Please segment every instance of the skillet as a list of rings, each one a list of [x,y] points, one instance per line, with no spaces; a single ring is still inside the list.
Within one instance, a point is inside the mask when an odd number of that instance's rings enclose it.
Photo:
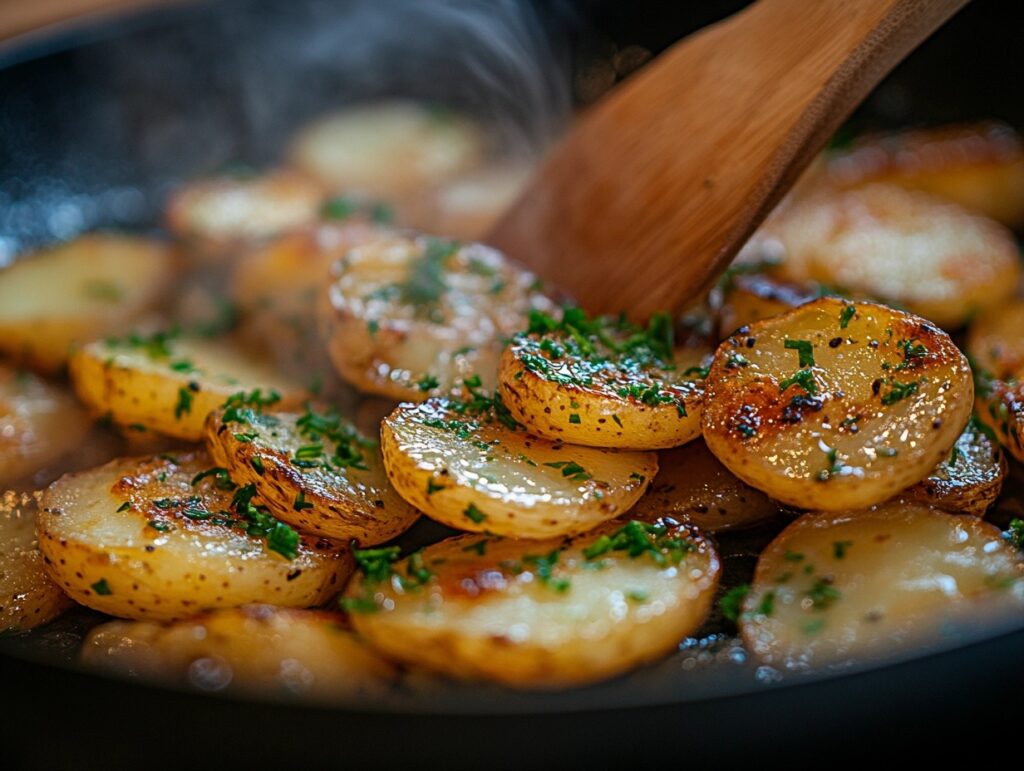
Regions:
[[[413,37],[394,23],[396,6],[367,2],[237,0],[111,20],[0,46],[0,260],[28,247],[96,228],[153,228],[163,195],[177,181],[239,160],[256,166],[270,162],[291,131],[323,109],[343,101],[397,93],[447,102],[495,120],[504,142],[540,149],[575,101],[594,95],[592,72],[614,50],[634,43],[655,52],[695,29],[740,8],[744,2],[708,2],[694,8],[658,3],[571,2],[524,4],[457,3]],[[601,686],[558,694],[511,694],[489,689],[455,690],[430,700],[318,708],[199,696],[102,678],[69,668],[58,637],[55,655],[32,658],[27,647],[4,645],[0,668],[4,690],[0,755],[5,767],[227,766],[390,765],[468,767],[641,765],[661,757],[689,764],[755,754],[796,765],[834,761],[835,755],[816,755],[826,745],[842,744],[842,759],[874,755],[887,739],[954,754],[957,747],[934,737],[968,737],[980,729],[998,741],[1003,705],[1024,686],[1024,631],[1019,625],[962,631],[897,661],[811,677],[774,678],[706,638],[664,664]],[[890,76],[850,122],[853,131],[996,117],[1024,128],[1024,95],[1011,79],[1017,64],[1015,32],[992,5],[976,4],[964,11]],[[500,50],[481,65],[465,36],[485,17],[507,31],[538,33],[524,52]],[[455,40],[459,54],[437,55],[438,40]],[[737,562],[750,558],[742,540],[731,545]],[[726,662],[702,666],[708,655]]]

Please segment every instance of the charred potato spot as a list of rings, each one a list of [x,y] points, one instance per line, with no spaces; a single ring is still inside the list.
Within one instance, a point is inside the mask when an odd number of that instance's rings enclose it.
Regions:
[[[501,254],[480,244],[462,245],[436,238],[392,236],[353,248],[336,266],[321,313],[327,333],[329,354],[340,375],[361,390],[399,399],[422,400],[431,395],[447,393],[460,382],[478,375],[490,387],[505,340],[524,327],[531,308],[551,309],[552,303],[540,292],[534,276],[508,263]]]
[[[708,378],[703,430],[708,447],[727,468],[748,484],[791,506],[834,510],[878,503],[924,478],[947,455],[970,417],[973,389],[968,363],[946,334],[921,318],[875,304],[824,298],[741,330],[718,347]],[[829,344],[838,336],[840,345]]]
[[[121,459],[89,471],[65,475],[43,493],[39,523],[40,546],[53,578],[76,602],[124,618],[176,619],[204,609],[266,601],[285,606],[302,607],[320,604],[341,588],[353,565],[348,550],[327,540],[303,535],[286,544],[294,556],[284,557],[273,522],[250,512],[237,496],[239,490],[228,477],[208,473],[213,465],[205,453],[185,453],[155,457]]]
[[[385,473],[378,443],[359,435],[352,426],[331,411],[308,408],[305,413],[272,411],[240,416],[236,412],[226,421],[224,409],[213,413],[207,418],[206,441],[214,458],[225,467],[239,484],[252,484],[275,516],[306,531],[342,541],[354,540],[363,546],[381,543],[399,535],[414,523],[420,514],[394,491]]]
[[[1018,610],[1024,599],[1024,567],[1017,552],[1005,541],[998,529],[974,516],[949,514],[917,503],[892,503],[868,510],[808,514],[791,524],[766,548],[759,559],[752,589],[744,601],[740,623],[744,641],[760,659],[785,669],[798,669],[891,651],[894,646],[917,642],[935,633],[942,623],[1011,608]]]
[[[394,566],[385,581],[362,577],[349,588],[350,605],[368,604],[378,610],[351,614],[356,631],[389,656],[463,679],[486,679],[521,688],[546,688],[587,683],[607,678],[663,656],[704,620],[718,581],[720,566],[713,546],[696,531],[664,519],[653,525],[621,521],[607,523],[587,534],[573,538],[526,542],[495,537],[459,536],[430,546],[419,553],[418,580],[411,580],[403,567]]]
[[[392,485],[409,503],[437,521],[463,530],[529,538],[542,538],[582,532],[628,511],[643,493],[658,467],[654,453],[614,451],[568,445],[537,437],[496,418],[489,409],[469,414],[456,402],[434,399],[418,405],[402,404],[382,423],[382,446],[384,461]]]

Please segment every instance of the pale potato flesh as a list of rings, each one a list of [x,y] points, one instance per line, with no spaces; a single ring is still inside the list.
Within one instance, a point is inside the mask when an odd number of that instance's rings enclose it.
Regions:
[[[719,328],[722,337],[726,337],[742,327],[772,317],[816,299],[828,293],[818,286],[810,283],[786,282],[767,274],[755,273],[737,275],[729,280],[721,291],[720,304],[718,308]]]
[[[302,426],[303,413],[276,411],[254,414],[252,422],[224,421],[224,410],[219,410],[208,416],[205,441],[214,460],[229,470],[233,479],[240,484],[253,484],[274,515],[301,530],[345,542],[353,540],[364,546],[382,543],[402,533],[420,516],[392,487],[385,472],[379,444],[360,435],[346,422],[338,419],[339,433],[348,432],[352,440],[340,442],[324,432]],[[330,460],[340,444],[359,455],[358,465],[340,466]],[[328,417],[326,412],[311,413],[316,417]],[[312,453],[318,446],[323,451]]]
[[[70,365],[71,379],[78,397],[97,415],[107,415],[115,423],[122,426],[140,425],[171,437],[193,441],[202,438],[206,416],[233,394],[261,389],[264,393],[275,391],[281,396],[281,407],[296,406],[307,395],[303,387],[259,358],[226,340],[206,340],[168,337],[161,350],[125,339],[92,342],[75,354]]]
[[[539,291],[535,276],[510,264],[499,252],[479,244],[459,245],[433,238],[395,235],[356,247],[334,266],[335,279],[330,283],[322,317],[328,336],[328,352],[340,375],[360,390],[397,399],[421,400],[431,395],[448,393],[463,380],[479,375],[485,388],[492,387],[505,340],[526,327],[530,309],[553,310],[553,304]]]
[[[814,177],[816,182],[843,189],[878,183],[896,185],[911,190],[920,190],[955,202],[966,208],[1013,226],[1024,220],[1024,146],[1019,135],[1009,125],[982,123],[912,130],[885,135],[860,137],[849,149],[830,155]]]
[[[950,514],[918,503],[889,503],[874,509],[808,514],[791,524],[766,548],[759,559],[751,592],[745,597],[740,623],[744,642],[759,659],[782,669],[798,669],[884,653],[931,638],[948,620],[984,610],[989,603],[997,609],[1008,601],[1018,614],[1024,599],[1024,566],[1017,551],[1004,540],[999,529],[975,516]]]
[[[526,542],[485,536],[460,536],[426,547],[419,556],[430,577],[424,582],[410,581],[402,562],[395,563],[391,578],[378,584],[364,577],[352,583],[346,595],[364,609],[351,615],[356,631],[386,655],[461,679],[485,679],[520,688],[548,688],[583,684],[608,678],[664,656],[701,624],[709,609],[721,568],[713,546],[696,531],[667,523],[660,537],[646,533],[651,549],[631,558],[624,549],[603,549],[625,523],[617,520],[576,538]],[[676,551],[660,546],[670,539],[675,540]],[[364,603],[378,609],[368,613]]]
[[[201,179],[184,185],[171,196],[166,213],[167,227],[178,236],[200,244],[220,245],[267,238],[313,222],[318,215],[324,196],[323,187],[307,177],[288,170],[279,170],[256,176],[242,176]]]
[[[381,658],[349,632],[340,613],[282,608],[269,605],[250,605],[242,607],[216,610],[168,624],[149,621],[111,621],[90,631],[81,651],[82,663],[114,674],[146,680],[157,680],[206,692],[320,701],[381,695],[398,679],[396,667]]]
[[[796,507],[836,510],[875,505],[925,478],[948,454],[970,417],[974,388],[968,363],[947,335],[923,319],[876,304],[825,298],[757,323],[721,343],[707,379],[703,431],[709,449],[736,476],[775,499]],[[800,366],[801,350],[784,347],[787,340],[793,345],[808,345],[814,366]]]
[[[0,365],[0,485],[5,487],[25,479],[41,468],[77,450],[88,432],[90,423],[88,416],[68,391],[28,373]]]
[[[767,221],[754,239],[771,240],[781,244],[784,256],[776,272],[781,278],[793,281],[812,281],[897,304],[946,328],[955,328],[982,310],[1000,305],[1013,295],[1020,272],[1018,250],[1012,234],[1001,225],[944,200],[890,186],[875,185],[843,192],[821,191],[781,209]]]
[[[743,482],[722,465],[709,450],[701,438],[682,447],[660,452],[658,456],[658,472],[647,491],[630,512],[630,516],[648,521],[667,516],[695,525],[704,532],[715,532],[746,527],[778,515],[784,507]]]
[[[73,348],[107,334],[120,333],[126,325],[152,309],[173,281],[174,255],[168,246],[157,240],[114,234],[90,234],[55,247],[22,256],[11,266],[0,271],[0,352],[17,362],[46,373],[58,372],[64,367]]]
[[[348,548],[313,536],[300,536],[296,556],[290,559],[271,549],[265,537],[246,533],[244,521],[229,511],[234,492],[218,487],[211,476],[193,485],[196,475],[214,466],[206,453],[183,453],[174,455],[120,459],[88,471],[65,475],[43,493],[39,523],[39,544],[52,577],[76,602],[115,616],[140,619],[175,619],[203,610],[262,601],[293,608],[320,605],[342,588],[353,566]]]
[[[37,504],[34,496],[7,492],[0,501],[0,634],[10,631],[20,632],[48,623],[73,604],[70,599],[50,577],[46,570],[43,556],[38,548],[36,534]]]
[[[384,461],[392,485],[407,501],[433,519],[458,529],[524,538],[545,538],[582,532],[625,513],[637,502],[658,469],[655,453],[605,450],[552,442],[496,421],[490,414],[475,417],[458,414],[447,400],[433,399],[422,404],[402,404],[382,423],[382,446]]]
[[[990,438],[973,418],[957,441],[947,458],[940,462],[927,478],[905,491],[902,495],[947,511],[984,516],[987,511],[997,500],[1008,472],[1008,464],[997,442]]]
[[[567,346],[567,335],[560,333],[520,335],[506,349],[502,356],[498,376],[500,394],[515,418],[541,437],[585,446],[644,450],[669,448],[684,444],[699,435],[704,391],[701,365],[706,362],[708,351],[677,348],[672,362],[639,366],[627,356],[611,353],[597,341],[597,350],[603,356],[597,361],[573,356]]]
[[[434,110],[412,102],[394,101],[357,106],[323,118],[303,131],[293,143],[289,156],[295,166],[331,188],[384,197],[400,196],[478,166],[485,152],[484,136],[478,127],[467,119],[449,112]]]

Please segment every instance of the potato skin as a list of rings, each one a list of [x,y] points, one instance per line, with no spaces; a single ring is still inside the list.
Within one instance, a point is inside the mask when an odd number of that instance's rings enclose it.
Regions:
[[[266,392],[274,389],[281,397],[281,407],[298,406],[307,395],[302,386],[279,374],[265,363],[225,341],[182,340],[169,341],[170,355],[157,356],[137,347],[100,341],[85,346],[74,355],[70,364],[71,379],[77,395],[95,414],[107,416],[115,423],[122,426],[141,425],[170,437],[191,441],[202,439],[206,416],[219,407],[233,394],[258,388]],[[181,371],[174,368],[178,361],[194,364],[197,369]]]
[[[241,424],[223,422],[224,410],[217,410],[207,418],[205,441],[214,460],[228,469],[238,484],[254,484],[259,494],[275,516],[301,530],[344,542],[353,540],[363,546],[383,543],[401,534],[419,518],[419,512],[405,501],[391,486],[385,472],[378,443],[363,440],[363,445],[356,444],[362,455],[364,468],[328,468],[322,463],[314,468],[304,468],[293,462],[296,452],[314,442],[312,435],[302,433],[297,424],[304,414],[276,411],[263,413],[272,423]],[[335,451],[336,443],[326,436],[318,435],[315,442],[323,444],[327,458]],[[239,433],[256,436],[239,440]]]
[[[713,454],[740,479],[778,500],[795,507],[834,510],[866,506],[881,502],[926,477],[949,452],[969,419],[973,400],[973,387],[968,362],[945,333],[923,319],[876,304],[824,298],[738,331],[718,348],[706,382],[704,438]],[[784,346],[786,340],[810,347],[814,366],[800,366],[798,351]]]
[[[343,615],[335,612],[282,608],[269,605],[251,605],[207,612],[169,624],[146,621],[112,621],[91,630],[80,651],[83,664],[113,674],[213,692],[263,698],[310,701],[325,703],[377,696],[386,692],[399,678],[394,666],[378,656],[347,629]]]
[[[409,503],[433,519],[454,528],[518,538],[547,538],[584,532],[625,513],[635,504],[658,469],[655,453],[616,451],[566,445],[509,428],[490,413],[469,416],[457,412],[451,401],[434,398],[421,404],[400,404],[381,426],[383,460],[392,485]]]
[[[600,681],[665,656],[705,619],[721,569],[714,547],[696,531],[665,521],[667,537],[685,542],[688,549],[678,569],[670,562],[659,568],[647,552],[631,559],[621,551],[608,551],[589,561],[583,552],[603,537],[612,537],[625,523],[617,520],[576,538],[529,542],[482,536],[458,536],[427,547],[420,555],[431,575],[425,584],[411,587],[396,578],[376,584],[363,577],[353,582],[347,593],[348,599],[377,604],[377,612],[352,612],[352,622],[357,632],[388,656],[462,679],[484,679],[517,688],[546,689]],[[549,562],[556,555],[548,579],[541,578],[538,559]]]
[[[0,352],[16,363],[46,374],[57,374],[63,370],[74,347],[108,334],[120,333],[129,324],[155,309],[167,288],[172,284],[178,257],[174,250],[159,240],[112,234],[89,234],[63,244],[20,257],[13,265],[0,271]],[[50,299],[55,291],[61,295],[61,302],[55,305]]]
[[[50,577],[45,568],[43,556],[38,547],[36,536],[37,502],[32,495],[17,495],[9,492],[4,495],[0,512],[0,633],[25,631],[45,624],[57,617],[74,603]]]
[[[999,529],[975,516],[950,514],[918,503],[892,502],[870,509],[806,514],[788,526],[760,555],[750,593],[745,598],[739,623],[745,644],[759,659],[781,669],[799,670],[884,654],[934,637],[945,622],[957,620],[985,623],[987,614],[1019,614],[1024,594],[1024,565],[1018,552],[1003,538]]]
[[[592,384],[555,382],[523,362],[539,355],[538,340],[520,337],[511,343],[502,354],[499,371],[499,393],[513,416],[539,436],[583,446],[640,450],[663,449],[682,445],[699,435],[704,391],[700,375],[686,376],[681,374],[691,367],[698,368],[706,358],[706,352],[680,349],[675,358],[677,371],[623,375],[617,373],[606,381],[595,379]],[[659,382],[661,392],[673,399],[671,403],[648,404],[633,396],[621,396],[614,389],[626,382],[646,389]],[[567,360],[558,364],[570,372],[575,364]]]
[[[319,605],[340,590],[353,567],[349,549],[321,538],[300,537],[297,556],[290,560],[269,550],[263,538],[213,521],[231,506],[232,492],[217,488],[208,480],[192,485],[195,475],[213,466],[206,453],[183,453],[171,456],[118,459],[96,469],[63,476],[43,493],[39,521],[39,545],[52,578],[77,602],[110,615],[140,619],[176,619],[201,610],[264,601],[295,608]],[[179,506],[199,506],[216,515],[203,520],[185,516]],[[170,507],[160,501],[179,501]]]

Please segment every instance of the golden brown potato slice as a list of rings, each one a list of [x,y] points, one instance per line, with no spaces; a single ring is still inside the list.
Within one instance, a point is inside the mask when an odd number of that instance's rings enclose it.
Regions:
[[[1024,443],[1021,438],[1024,427],[1024,332],[1024,301],[1014,300],[981,315],[971,326],[967,342],[967,350],[972,359],[977,391],[976,411],[979,418],[995,435],[1000,443],[1018,460],[1024,460]]]
[[[6,492],[0,502],[0,634],[10,631],[23,631],[48,623],[73,604],[70,599],[50,577],[45,568],[43,555],[38,548],[36,534],[37,504],[33,495]]]
[[[866,506],[881,502],[926,477],[948,454],[969,419],[973,402],[973,387],[968,362],[945,333],[923,319],[876,304],[823,298],[739,331],[720,345],[705,384],[704,436],[710,450],[736,476],[774,498],[796,507],[834,510]]]
[[[6,487],[31,475],[41,468],[78,449],[89,429],[90,421],[72,394],[29,373],[0,365],[0,486]]]
[[[884,183],[934,194],[1012,226],[1024,222],[1024,145],[1015,131],[1006,125],[994,123],[978,123],[907,131],[886,135],[871,135],[860,138],[849,149],[829,155],[816,181],[838,188],[851,188],[873,183]]]
[[[276,371],[264,361],[226,340],[191,339],[164,333],[131,336],[89,343],[74,355],[70,365],[71,379],[78,396],[90,409],[122,426],[140,425],[171,437],[192,441],[202,439],[206,416],[233,394],[257,390],[276,393],[282,407],[297,406],[308,395],[302,386]]]
[[[939,463],[928,477],[907,490],[903,495],[923,503],[927,503],[950,512],[983,516],[998,498],[1008,471],[1007,462],[997,442],[988,436],[982,426],[972,419],[953,447],[948,457]]]
[[[276,170],[261,175],[220,177],[201,179],[185,184],[172,195],[167,205],[166,216],[167,227],[171,232],[201,249],[220,249],[230,245],[268,238],[313,222],[318,216],[324,197],[323,187],[309,178],[290,170]]]
[[[673,324],[668,314],[655,314],[646,330],[622,320],[590,319],[577,309],[566,309],[560,322],[545,314],[533,313],[527,334],[518,335],[503,353],[499,371],[499,391],[511,414],[532,432],[547,438],[586,446],[632,449],[661,449],[681,445],[699,435],[703,389],[704,364],[708,354],[703,350],[673,349]]]
[[[306,128],[293,143],[289,156],[295,166],[331,188],[387,198],[407,194],[477,166],[485,154],[485,138],[480,128],[467,119],[446,110],[432,108],[411,102],[394,101],[360,105],[323,118]]]
[[[525,538],[546,538],[586,531],[631,509],[658,470],[655,453],[614,451],[570,445],[539,438],[524,431],[499,407],[497,412],[478,395],[471,403],[436,399],[420,404],[402,404],[382,423],[382,447],[385,466],[393,486],[407,501],[437,521],[459,529]]]
[[[550,688],[588,683],[614,676],[670,653],[682,638],[696,630],[706,616],[721,570],[713,546],[696,531],[669,521],[655,524],[617,521],[575,538],[528,542],[481,536],[462,536],[439,542],[396,564],[397,548],[356,553],[365,574],[350,587],[345,600],[357,632],[386,655],[461,679],[485,679],[520,688]]]
[[[892,651],[902,644],[920,642],[935,634],[943,623],[969,612],[977,612],[984,602],[1013,601],[1017,614],[1024,599],[1024,564],[997,528],[973,516],[949,514],[917,503],[889,503],[871,510],[807,514],[786,528],[760,555],[752,589],[744,601],[740,624],[745,643],[759,658],[781,668],[797,669]]]
[[[722,291],[718,309],[720,333],[725,337],[742,327],[764,319],[772,317],[831,293],[826,289],[816,284],[787,282],[763,273],[744,274],[728,276]]]
[[[776,272],[783,279],[796,282],[809,281],[842,288],[854,294],[895,303],[948,329],[959,326],[981,310],[999,306],[1014,293],[1020,272],[1018,250],[1012,234],[1001,225],[944,200],[892,186],[874,185],[843,192],[824,190],[782,208],[765,223],[754,240],[771,240],[781,245],[784,257]]]
[[[342,615],[324,611],[286,609],[269,605],[250,605],[237,608],[216,610],[169,624],[146,621],[113,621],[91,630],[80,653],[85,664],[127,677],[160,681],[210,692],[322,702],[383,694],[399,677],[394,666],[382,659],[346,629]]]
[[[784,507],[759,491],[745,484],[723,466],[708,449],[703,440],[698,439],[682,447],[660,452],[658,456],[659,470],[647,491],[630,512],[630,516],[648,521],[667,516],[695,525],[705,532],[714,532],[745,527],[778,515]]]
[[[553,310],[553,304],[539,292],[536,277],[508,263],[501,254],[480,244],[462,245],[437,238],[394,236],[353,248],[334,268],[335,280],[330,284],[322,318],[329,335],[329,354],[340,375],[359,389],[397,399],[421,400],[431,395],[447,393],[462,380],[478,374],[491,389],[505,340],[526,327],[530,309]]]
[[[174,263],[172,251],[160,241],[123,235],[93,234],[19,258],[14,265],[0,271],[0,352],[15,361],[45,373],[55,373],[63,368],[74,345],[88,342],[104,335],[120,332],[125,326],[152,309],[173,281]]]
[[[255,500],[252,486],[237,487],[223,469],[216,469],[205,452],[120,459],[91,470],[63,476],[43,493],[39,523],[39,540],[51,574],[72,598],[87,606],[122,618],[169,619],[185,617],[201,610],[262,601],[293,608],[320,605],[341,589],[353,566],[348,548],[314,536],[302,536],[267,513]]]
[[[266,411],[237,398],[229,400],[227,408],[213,413],[207,418],[206,443],[215,462],[229,470],[235,482],[252,485],[274,515],[302,530],[346,542],[352,539],[365,546],[382,543],[407,530],[419,516],[419,512],[407,503],[389,484],[377,440],[368,440],[334,411],[308,408],[303,412]]]

